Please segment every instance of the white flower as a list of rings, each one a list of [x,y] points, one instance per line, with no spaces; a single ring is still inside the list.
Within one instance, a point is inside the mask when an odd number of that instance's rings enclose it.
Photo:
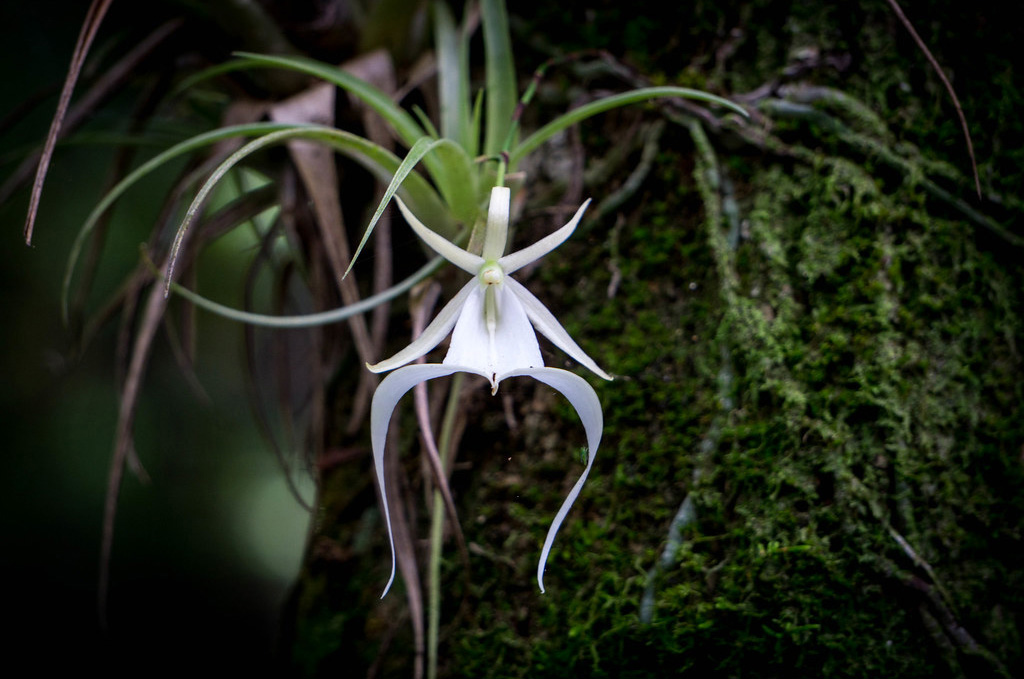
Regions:
[[[460,371],[480,375],[489,380],[493,395],[504,378],[530,376],[560,391],[575,408],[585,428],[589,448],[587,466],[558,511],[548,531],[538,564],[537,581],[543,593],[543,575],[547,557],[559,528],[580,491],[591,468],[603,432],[603,414],[595,391],[583,378],[565,370],[544,366],[534,327],[575,360],[603,378],[612,380],[575,342],[545,306],[510,274],[550,252],[571,236],[590,201],[585,202],[566,225],[532,245],[503,257],[510,213],[510,190],[505,187],[492,188],[482,256],[473,254],[448,241],[422,224],[396,196],[399,208],[416,233],[442,257],[474,276],[410,345],[385,361],[367,367],[375,373],[399,368],[431,351],[452,331],[449,350],[441,364],[409,365],[393,372],[382,381],[374,394],[371,410],[371,438],[377,478],[381,492],[392,555],[392,571],[384,593],[388,591],[395,577],[395,552],[383,470],[383,455],[387,430],[395,406],[405,393],[421,382]]]

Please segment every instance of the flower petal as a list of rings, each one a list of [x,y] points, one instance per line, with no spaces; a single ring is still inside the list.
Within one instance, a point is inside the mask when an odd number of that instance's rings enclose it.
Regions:
[[[402,200],[396,194],[395,199],[399,208],[406,220],[416,233],[423,241],[440,255],[453,264],[475,276],[484,262],[483,258],[467,251],[454,244],[427,227],[407,208]]]
[[[494,186],[491,191],[486,228],[482,253],[484,260],[496,260],[501,257],[506,246],[507,234],[510,216],[510,199],[511,193],[509,187],[499,186]]]
[[[394,410],[401,397],[418,383],[431,379],[449,375],[461,369],[457,367],[434,364],[424,364],[407,366],[388,375],[375,390],[371,406],[371,440],[374,463],[387,528],[392,558],[391,574],[382,594],[381,599],[387,594],[394,580],[396,563],[394,542],[384,474],[384,454],[387,431]]]
[[[500,376],[500,379],[516,376],[529,376],[550,386],[563,394],[570,402],[578,414],[585,429],[588,445],[588,459],[585,469],[571,490],[554,518],[546,536],[538,564],[537,575],[538,584],[542,593],[544,592],[543,577],[547,559],[557,532],[580,492],[591,469],[603,432],[603,415],[599,399],[591,386],[584,379],[573,373],[555,368],[537,368],[517,370]]]
[[[397,368],[424,355],[438,345],[448,334],[456,324],[466,301],[473,291],[479,287],[475,280],[470,280],[442,309],[434,319],[412,343],[391,357],[376,364],[367,366],[370,371],[377,373],[383,372]]]
[[[577,211],[572,219],[565,225],[559,229],[529,246],[500,258],[498,262],[506,274],[510,274],[528,264],[544,256],[559,246],[573,233],[586,209],[591,202],[589,198]]]
[[[504,284],[514,296],[518,298],[527,316],[537,330],[576,361],[604,379],[609,380],[614,379],[597,366],[596,362],[587,355],[571,337],[554,316],[529,290],[510,277],[506,277]]]
[[[466,301],[453,332],[449,350],[443,361],[444,365],[466,366],[469,370],[484,375],[491,383],[493,395],[497,390],[498,376],[506,372],[519,369],[538,368],[544,366],[536,334],[518,297],[505,285],[483,286],[477,285]],[[488,328],[485,306],[488,288],[493,291],[496,308],[496,324]]]

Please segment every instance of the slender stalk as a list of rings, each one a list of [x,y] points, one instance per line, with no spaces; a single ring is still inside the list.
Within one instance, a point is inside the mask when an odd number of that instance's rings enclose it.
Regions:
[[[433,495],[430,547],[428,566],[428,592],[427,679],[436,679],[440,615],[440,568],[445,510],[442,496],[439,490],[435,489]],[[460,372],[454,375],[448,401],[442,423],[438,447],[441,455],[442,469],[447,475],[449,463],[453,456],[453,430],[465,374]]]

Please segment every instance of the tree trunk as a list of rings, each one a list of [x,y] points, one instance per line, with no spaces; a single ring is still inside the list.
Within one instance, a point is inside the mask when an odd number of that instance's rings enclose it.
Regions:
[[[697,86],[749,105],[748,122],[669,104],[638,107],[599,118],[542,151],[526,182],[529,203],[519,229],[545,229],[539,208],[594,197],[594,207],[577,233],[529,284],[615,381],[597,385],[607,423],[595,466],[551,553],[543,596],[532,575],[546,527],[580,470],[581,426],[560,396],[532,383],[504,383],[498,400],[470,384],[452,485],[470,552],[468,582],[452,540],[446,543],[442,568],[440,674],[455,677],[845,676],[948,677],[1020,676],[1024,583],[1021,355],[1022,216],[1019,28],[996,3],[909,2],[904,10],[956,86],[972,134],[984,195],[975,196],[971,164],[952,100],[906,28],[888,4],[764,2],[686,5],[521,7],[512,2],[513,36],[523,83],[547,50],[606,49],[626,67],[563,68],[547,74],[527,120],[541,123],[590,93],[651,82]],[[402,587],[378,601],[389,568],[385,527],[376,511],[369,460],[324,474],[321,517],[288,613],[293,662],[311,677],[371,671],[377,676],[410,676],[416,655]],[[412,409],[399,410],[400,454],[414,540],[429,534]],[[562,353],[551,347],[547,363],[562,366]],[[560,158],[572,171],[552,169]]]

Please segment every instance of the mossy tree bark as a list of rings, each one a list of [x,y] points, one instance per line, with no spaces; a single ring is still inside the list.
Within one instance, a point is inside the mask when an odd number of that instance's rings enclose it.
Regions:
[[[971,677],[1020,675],[1024,583],[1021,355],[1022,232],[1020,98],[1015,48],[1019,41],[995,3],[907,3],[906,12],[953,77],[974,135],[984,195],[978,199],[953,104],[889,6],[881,1],[845,4],[752,2],[662,10],[629,6],[512,8],[520,67],[541,63],[548,43],[561,51],[602,47],[632,63],[634,69],[554,73],[541,88],[539,105],[560,112],[570,100],[632,78],[695,86],[743,98],[755,113],[749,122],[708,118],[668,105],[611,114],[545,152],[527,184],[531,196],[576,199],[582,190],[550,167],[560,158],[587,180],[581,193],[597,197],[590,220],[529,282],[616,382],[598,386],[607,427],[596,466],[551,555],[544,596],[531,575],[547,524],[581,466],[574,453],[584,440],[570,408],[551,391],[529,384],[503,384],[505,410],[481,388],[471,388],[453,484],[472,558],[468,587],[453,548],[447,551],[441,656],[444,676],[674,676],[678,675]],[[363,468],[340,468],[324,476],[322,513],[293,602],[290,653],[311,677],[361,665],[387,676],[408,676],[412,654],[401,592],[377,602],[387,563],[386,531],[376,514],[368,460]],[[422,508],[414,420],[409,408],[400,417],[408,496]],[[414,533],[426,536],[426,518],[412,516]]]

